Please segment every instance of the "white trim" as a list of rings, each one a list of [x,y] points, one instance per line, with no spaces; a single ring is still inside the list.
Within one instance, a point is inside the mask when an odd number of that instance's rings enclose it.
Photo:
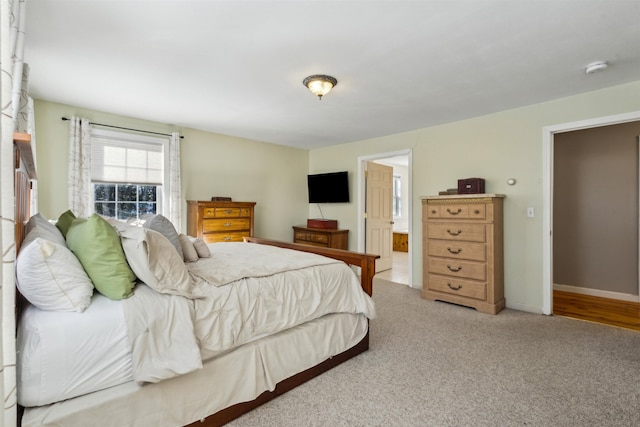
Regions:
[[[121,142],[129,142],[153,145],[162,147],[163,159],[163,172],[161,188],[161,192],[156,202],[156,212],[165,216],[169,216],[168,208],[170,199],[170,185],[169,148],[170,136],[145,135],[124,130],[110,130],[91,127],[91,135],[101,138]],[[95,205],[93,190],[91,193],[91,202],[92,210]]]
[[[113,139],[119,141],[130,141],[139,143],[162,144],[168,143],[170,137],[158,136],[144,135],[137,133],[128,132],[125,130],[116,131],[112,130],[100,129],[93,127],[91,129],[91,134],[97,136],[107,139]]]
[[[415,241],[412,230],[413,226],[413,204],[412,189],[413,185],[412,172],[412,149],[406,149],[397,151],[361,156],[358,157],[357,190],[357,229],[359,238],[357,244],[358,252],[365,252],[365,223],[364,219],[365,205],[365,197],[366,191],[364,179],[364,175],[366,168],[366,163],[369,161],[400,156],[407,156],[408,158],[408,221],[409,244],[408,253],[408,268],[409,286],[413,288],[413,259],[412,261],[413,246]]]
[[[552,277],[553,268],[552,237],[553,226],[552,219],[553,208],[552,204],[553,190],[553,146],[555,133],[591,128],[640,120],[640,111],[627,113],[549,126],[543,128],[542,143],[543,177],[543,217],[542,272],[543,298],[542,313],[548,315],[552,314],[552,292],[553,288]]]
[[[554,290],[569,292],[577,294],[593,296],[624,301],[635,302],[640,302],[640,297],[637,295],[603,290],[597,289],[588,288],[577,286],[558,284],[554,284],[553,287]]]

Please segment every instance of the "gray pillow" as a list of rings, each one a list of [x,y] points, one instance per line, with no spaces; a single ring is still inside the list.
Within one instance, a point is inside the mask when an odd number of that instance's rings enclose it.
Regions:
[[[199,258],[198,254],[193,244],[185,234],[179,234],[179,238],[184,256],[184,262],[196,262]]]
[[[182,259],[184,259],[184,257],[181,244],[179,239],[179,235],[176,230],[173,224],[165,217],[159,214],[158,214],[144,222],[143,227],[159,232],[167,238],[175,248]]]
[[[48,221],[45,217],[38,213],[31,217],[25,227],[25,238],[20,249],[22,250],[37,238],[41,238],[65,247],[66,248],[67,244],[64,236],[60,230],[53,224]]]
[[[206,258],[211,257],[211,253],[209,248],[206,242],[202,239],[190,236],[187,236],[193,245],[196,251],[199,258]]]

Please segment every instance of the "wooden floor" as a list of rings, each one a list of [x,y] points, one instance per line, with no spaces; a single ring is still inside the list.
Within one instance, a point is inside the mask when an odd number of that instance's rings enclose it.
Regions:
[[[611,325],[640,331],[640,303],[616,300],[560,291],[553,291],[553,314],[589,321]]]

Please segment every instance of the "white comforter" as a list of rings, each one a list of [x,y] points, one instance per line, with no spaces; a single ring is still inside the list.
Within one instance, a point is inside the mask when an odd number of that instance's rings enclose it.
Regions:
[[[204,297],[191,300],[182,297],[160,294],[143,285],[138,285],[133,297],[123,301],[123,305],[131,342],[134,379],[139,382],[157,382],[201,368],[202,361],[245,343],[289,328],[331,313],[363,313],[369,318],[376,317],[372,299],[362,291],[357,275],[344,263],[316,255],[269,246],[246,243],[217,243],[210,245],[213,257],[200,260],[189,267],[193,279]]]

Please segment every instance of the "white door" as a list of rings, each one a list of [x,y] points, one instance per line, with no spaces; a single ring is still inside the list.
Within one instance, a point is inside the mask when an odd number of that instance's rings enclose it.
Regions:
[[[376,273],[392,268],[393,228],[392,204],[393,200],[393,167],[379,164],[372,162],[367,162],[366,180],[366,218],[365,222],[366,236],[366,252],[381,255],[376,262]]]

